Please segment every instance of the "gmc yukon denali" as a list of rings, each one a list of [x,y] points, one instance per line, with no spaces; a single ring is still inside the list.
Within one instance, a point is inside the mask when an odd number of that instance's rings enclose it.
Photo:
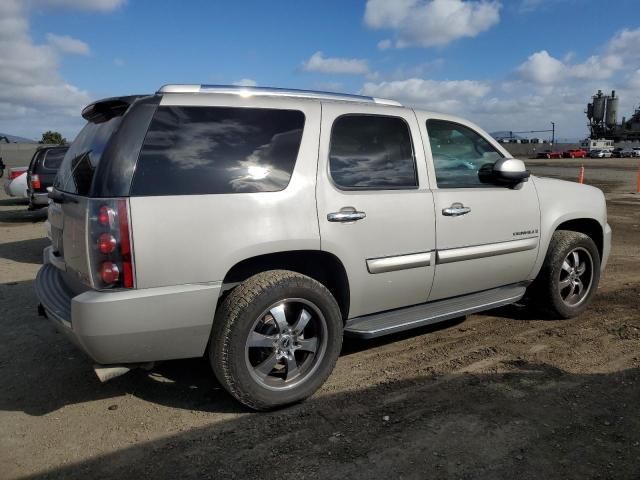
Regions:
[[[103,379],[154,361],[205,356],[222,386],[246,406],[263,411],[307,398],[327,380],[339,355],[344,335],[371,338],[522,301],[556,319],[579,315],[590,304],[609,254],[611,235],[603,192],[590,186],[531,176],[522,161],[515,159],[482,129],[459,117],[406,108],[393,101],[361,96],[269,88],[192,85],[166,85],[153,95],[110,98],[89,105],[81,112],[87,123],[64,156],[49,198],[50,246],[44,250],[44,263],[35,283],[41,311],[94,361],[97,374]]]

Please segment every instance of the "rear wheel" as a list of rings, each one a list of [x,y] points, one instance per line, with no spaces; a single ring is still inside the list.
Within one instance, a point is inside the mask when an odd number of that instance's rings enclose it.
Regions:
[[[216,376],[225,389],[241,402],[254,409],[263,410],[290,404],[308,397],[322,385],[333,369],[341,349],[343,324],[339,308],[331,293],[320,283],[306,276],[291,271],[275,270],[255,275],[233,290],[223,302],[216,314],[209,350],[209,357]]]
[[[530,297],[534,306],[542,311],[552,318],[570,318],[580,314],[586,309],[593,297],[598,286],[600,275],[600,259],[598,250],[592,239],[586,235],[578,232],[558,230],[554,233],[542,268],[537,278],[530,288]]]

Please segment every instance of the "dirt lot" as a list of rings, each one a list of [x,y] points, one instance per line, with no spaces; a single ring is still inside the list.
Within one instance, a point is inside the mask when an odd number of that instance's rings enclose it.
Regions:
[[[0,477],[96,478],[452,478],[521,479],[538,478],[640,478],[640,195],[634,195],[637,160],[529,161],[532,171],[575,180],[579,164],[586,164],[586,181],[606,190],[614,241],[612,255],[593,306],[581,317],[568,321],[544,321],[522,309],[509,307],[374,342],[348,342],[328,383],[310,401],[276,412],[264,414],[248,413],[217,385],[204,360],[167,362],[151,372],[136,371],[102,386],[92,372],[90,361],[72,347],[47,321],[37,316],[32,283],[45,245],[42,213],[27,213],[25,207],[3,197],[0,205]]]

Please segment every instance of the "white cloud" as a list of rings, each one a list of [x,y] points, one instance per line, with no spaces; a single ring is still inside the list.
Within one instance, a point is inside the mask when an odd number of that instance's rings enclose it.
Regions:
[[[233,85],[239,86],[252,87],[256,86],[257,82],[252,79],[244,78],[237,81],[233,82]]]
[[[339,58],[325,57],[322,52],[318,51],[302,64],[302,70],[309,72],[314,72],[330,74],[346,74],[361,75],[369,72],[368,64],[365,60],[352,58]]]
[[[496,25],[500,19],[499,13],[501,6],[500,1],[490,0],[368,0],[366,6],[364,20],[366,25],[375,29],[390,29],[395,31],[397,36],[396,47],[420,46],[425,47],[444,45],[461,38],[468,37],[474,37]]]
[[[553,85],[573,79],[594,80],[604,80],[609,78],[624,67],[624,62],[622,57],[616,54],[610,53],[603,55],[593,55],[582,63],[571,64],[566,58],[562,61],[552,56],[544,49],[529,56],[527,60],[518,67],[517,71],[522,79],[537,85]]]
[[[468,80],[439,81],[416,78],[376,83],[369,82],[364,84],[361,91],[362,94],[381,98],[395,99],[408,106],[415,106],[432,110],[450,113],[464,113],[464,106],[485,96],[490,90],[490,86],[484,82]]]
[[[113,64],[117,67],[123,67],[126,65],[126,61],[123,58],[119,57],[115,57],[113,60]]]
[[[626,81],[624,87],[629,90],[633,90],[637,91],[640,90],[640,69],[638,69],[633,72],[627,76]]]
[[[639,50],[633,47],[640,41],[640,29],[620,31],[586,59],[576,60],[574,55],[556,58],[545,50],[533,53],[520,65],[514,68],[514,76],[491,81],[463,80],[434,80],[424,77],[432,71],[426,67],[422,72],[404,68],[390,76],[391,80],[365,83],[360,93],[399,100],[405,105],[459,115],[470,119],[489,131],[506,130],[528,131],[549,129],[551,120],[556,123],[557,135],[562,138],[584,138],[587,134],[584,110],[592,95],[599,89],[609,93],[614,88],[620,100],[619,119],[624,115],[629,116],[638,101],[637,93],[640,88]],[[546,138],[544,132],[536,135]]]
[[[126,3],[126,0],[24,0],[23,2],[26,6],[31,7],[58,8],[65,8],[77,10],[83,10],[107,12],[117,9]]]
[[[90,55],[90,47],[84,42],[67,35],[59,35],[48,33],[46,36],[47,41],[50,45],[61,53],[65,53],[83,55]]]
[[[606,80],[612,78],[616,73],[638,64],[640,57],[640,50],[637,46],[640,42],[640,28],[633,30],[625,29],[617,33],[600,49],[600,53],[589,57],[581,63],[572,63],[576,55],[571,52],[561,60],[550,55],[545,49],[533,54],[521,65],[517,69],[520,78],[535,85],[556,85],[567,81],[582,80],[588,81],[599,80]]]
[[[633,30],[625,29],[617,33],[608,43],[606,49],[607,54],[618,56],[627,60],[636,60],[640,59],[640,50],[637,45],[640,45],[640,28]]]
[[[66,53],[85,54],[89,52],[89,46],[71,37],[51,34],[47,37],[47,43],[36,43],[30,35],[28,18],[32,9],[65,8],[78,8],[97,11],[109,11],[123,4],[121,0],[1,0],[0,5],[0,86],[0,131],[31,137],[38,137],[43,130],[50,129],[61,131],[67,138],[72,138],[83,121],[80,115],[81,109],[92,100],[88,92],[67,82],[59,73],[59,65],[62,55]]]
[[[386,50],[392,47],[392,41],[388,39],[384,39],[384,40],[379,41],[377,45],[380,50]]]
[[[551,56],[546,50],[542,50],[531,55],[524,63],[519,66],[517,70],[523,79],[539,85],[545,85],[554,84],[562,80],[566,73],[566,67],[563,62]]]

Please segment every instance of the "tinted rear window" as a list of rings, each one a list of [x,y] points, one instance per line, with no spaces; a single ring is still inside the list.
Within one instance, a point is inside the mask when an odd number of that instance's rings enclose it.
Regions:
[[[64,157],[66,153],[67,149],[50,149],[45,152],[43,161],[42,162],[43,169],[55,171],[59,168]]]
[[[76,138],[65,155],[58,171],[54,185],[56,189],[67,192],[82,195],[88,195],[90,190],[94,172],[100,161],[103,152],[107,143],[120,124],[123,117],[119,116],[102,123],[87,123]]]
[[[269,192],[284,190],[288,184],[294,168],[301,141],[305,119],[303,112],[291,110],[216,107],[161,106],[157,110],[147,133],[136,168],[131,194],[137,196]]]

